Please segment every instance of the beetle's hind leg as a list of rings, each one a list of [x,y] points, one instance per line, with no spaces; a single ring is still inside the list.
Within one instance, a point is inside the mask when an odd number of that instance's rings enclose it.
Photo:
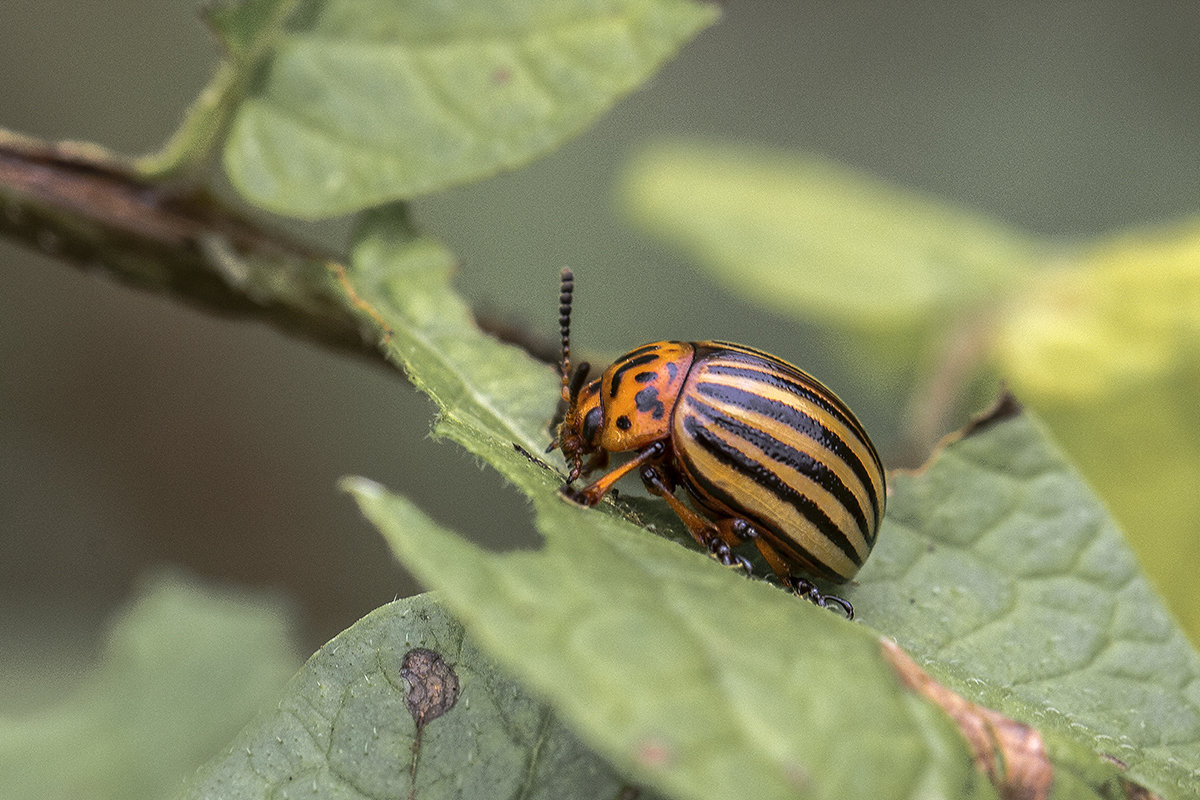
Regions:
[[[675,483],[669,473],[656,464],[646,464],[641,471],[641,478],[648,491],[664,500],[685,525],[695,540],[723,565],[742,569],[748,577],[752,572],[752,566],[746,558],[733,552],[733,548],[742,542],[743,538],[701,516],[687,506],[674,495]]]
[[[845,614],[848,620],[854,620],[854,613],[852,603],[839,596],[821,592],[814,582],[804,577],[789,575],[784,581],[785,585],[797,596],[806,599],[824,609],[832,604],[839,606]]]
[[[794,594],[809,601],[822,608],[835,604],[842,609],[848,619],[853,619],[853,606],[846,600],[836,595],[823,593],[819,589],[811,580],[793,574],[790,565],[765,537],[760,535],[757,529],[747,520],[736,518],[729,520],[723,520],[720,526],[729,528],[732,535],[736,535],[743,541],[752,540],[763,557],[785,587]]]

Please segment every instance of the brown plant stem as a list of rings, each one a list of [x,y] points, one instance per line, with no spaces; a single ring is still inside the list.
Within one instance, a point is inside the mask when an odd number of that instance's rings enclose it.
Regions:
[[[259,320],[302,338],[388,366],[380,332],[362,320],[329,266],[337,256],[251,221],[243,211],[223,202],[197,184],[146,179],[130,163],[92,145],[42,142],[0,130],[0,234],[85,269],[103,269],[111,278],[140,289],[165,294],[216,314]],[[482,320],[480,326],[552,363],[553,348],[535,340],[520,328]]]

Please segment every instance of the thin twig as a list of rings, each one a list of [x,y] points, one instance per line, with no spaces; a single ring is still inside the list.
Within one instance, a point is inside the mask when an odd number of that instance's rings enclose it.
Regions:
[[[146,180],[129,163],[91,145],[43,143],[0,130],[0,233],[83,268],[101,268],[116,280],[146,290],[166,294],[214,313],[261,320],[294,335],[389,366],[378,331],[363,322],[347,294],[327,266],[337,255],[302,243],[250,220],[244,213],[195,185]],[[518,328],[483,319],[480,327],[551,362],[553,348]]]

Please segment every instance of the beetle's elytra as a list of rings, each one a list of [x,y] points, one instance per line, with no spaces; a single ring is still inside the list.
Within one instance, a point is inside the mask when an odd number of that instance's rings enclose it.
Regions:
[[[852,617],[852,606],[842,598],[823,594],[800,572],[836,583],[855,576],[874,545],[886,501],[885,474],[874,445],[850,409],[818,380],[773,355],[741,345],[716,341],[687,342],[661,341],[640,346],[616,360],[599,378],[589,381],[586,362],[571,370],[569,332],[574,275],[564,269],[560,302],[562,398],[566,411],[550,449],[561,448],[569,469],[563,493],[584,505],[594,505],[624,476],[636,469],[648,490],[666,501],[699,543],[723,564],[749,569],[749,563],[732,549],[750,540],[786,587],[822,606],[835,601]],[[633,451],[634,457],[581,489],[571,487],[577,478],[607,466],[610,453]],[[684,487],[696,511],[674,496],[676,486]]]

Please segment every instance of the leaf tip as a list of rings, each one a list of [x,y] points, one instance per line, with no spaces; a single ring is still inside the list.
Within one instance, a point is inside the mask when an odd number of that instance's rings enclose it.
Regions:
[[[341,490],[360,499],[377,500],[385,494],[385,489],[381,484],[369,479],[357,476],[348,476],[341,479],[338,485]]]

